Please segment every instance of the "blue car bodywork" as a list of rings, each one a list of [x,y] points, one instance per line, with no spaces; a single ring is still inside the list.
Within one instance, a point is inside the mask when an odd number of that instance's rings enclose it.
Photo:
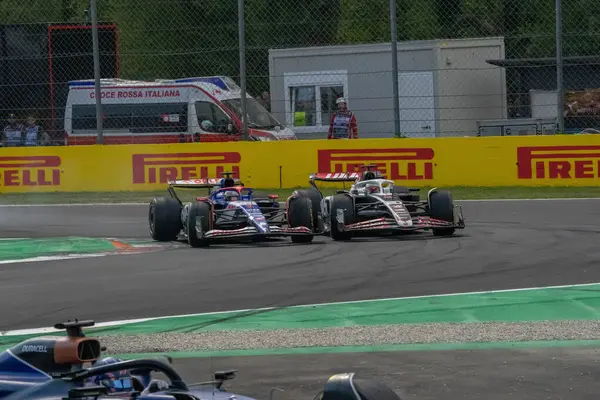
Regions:
[[[222,386],[225,381],[235,378],[235,370],[216,372],[213,381],[188,385],[173,368],[168,357],[144,359],[136,359],[89,367],[85,364],[97,362],[103,350],[98,339],[86,337],[81,327],[94,325],[93,321],[71,321],[55,325],[55,329],[67,329],[67,336],[44,336],[23,341],[0,354],[0,400],[61,400],[78,399],[197,400],[205,399],[222,400],[255,400],[254,398],[226,391]],[[316,397],[321,400],[401,400],[396,394],[384,385],[369,383],[359,384],[354,381],[354,374],[350,373],[335,374],[329,379],[324,388]],[[135,383],[130,389],[116,393],[111,391],[112,386],[94,384],[94,377],[103,376],[112,376],[125,370]],[[153,372],[161,373],[169,381],[160,381],[163,385],[153,385],[150,377]],[[271,396],[276,389],[271,389]]]
[[[315,233],[315,223],[311,200],[294,192],[287,200],[284,208],[280,206],[276,195],[257,197],[254,189],[243,186],[241,182],[232,178],[218,179],[199,179],[170,181],[168,189],[169,196],[154,198],[150,204],[149,211],[150,232],[153,239],[160,241],[170,241],[181,235],[194,247],[207,247],[210,242],[222,239],[238,239],[242,238],[259,239],[275,237],[291,237],[293,242],[306,243],[311,242]],[[205,188],[210,190],[207,196],[197,197],[191,202],[182,202],[176,192],[176,188],[197,189]]]
[[[55,329],[67,329],[67,336],[43,336],[23,341],[0,353],[0,399],[12,400],[21,399],[64,399],[71,393],[72,398],[97,391],[102,393],[107,392],[108,387],[99,387],[93,384],[93,377],[125,370],[133,383],[129,389],[119,393],[119,397],[137,393],[152,394],[148,387],[152,381],[151,372],[162,372],[171,380],[171,384],[164,383],[169,388],[161,388],[163,392],[174,389],[185,390],[199,398],[209,397],[216,399],[228,399],[233,395],[220,387],[224,381],[235,378],[235,371],[215,372],[215,380],[191,390],[172,368],[168,357],[159,357],[152,359],[130,360],[99,366],[94,366],[100,356],[103,349],[97,339],[86,337],[81,327],[94,325],[94,321],[71,321],[55,325]],[[248,397],[235,394],[236,398],[243,400],[255,400]],[[147,398],[161,398],[155,396]]]

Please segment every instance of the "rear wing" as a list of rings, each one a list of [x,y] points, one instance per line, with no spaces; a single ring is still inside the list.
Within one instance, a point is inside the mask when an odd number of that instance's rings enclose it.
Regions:
[[[220,183],[220,179],[212,178],[199,178],[201,179],[178,180],[169,181],[168,183],[169,187],[190,188],[211,188]]]
[[[198,178],[200,179],[180,180],[174,180],[168,182],[169,187],[174,188],[212,188],[217,185],[221,184],[222,179],[218,178]],[[233,179],[233,186],[241,185],[241,179]]]
[[[340,173],[321,173],[311,174],[309,178],[311,183],[316,181],[331,182],[357,182],[360,178],[360,174],[355,172],[353,173],[346,173],[342,172]]]
[[[327,182],[346,182],[357,183],[360,179],[360,174],[355,172],[351,173],[343,172],[338,173],[321,173],[311,174],[309,177],[309,181],[310,185],[320,192],[319,189],[315,183],[316,181]]]

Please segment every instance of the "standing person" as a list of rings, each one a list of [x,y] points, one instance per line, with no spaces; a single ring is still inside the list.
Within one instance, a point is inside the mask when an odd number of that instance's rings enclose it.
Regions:
[[[3,133],[3,147],[16,147],[21,146],[23,142],[24,126],[16,121],[16,117],[14,113],[9,113],[7,120],[8,123],[5,127]]]
[[[24,146],[36,146],[40,145],[42,146],[46,146],[50,145],[51,140],[48,134],[37,124],[35,119],[33,116],[29,115],[27,119],[27,124],[25,128],[24,141]]]
[[[330,125],[328,135],[328,139],[358,139],[358,131],[356,118],[354,113],[348,110],[346,101],[343,97],[336,100],[337,110],[331,114]]]

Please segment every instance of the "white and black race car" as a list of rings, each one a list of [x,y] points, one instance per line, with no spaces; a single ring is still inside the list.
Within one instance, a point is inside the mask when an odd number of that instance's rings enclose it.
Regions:
[[[386,179],[371,170],[363,174],[355,173],[319,173],[311,175],[309,182],[314,189],[297,191],[299,195],[309,197],[313,203],[314,220],[318,221],[319,233],[327,235],[336,240],[347,240],[354,236],[376,236],[388,234],[431,230],[435,236],[444,236],[453,235],[456,229],[464,229],[465,225],[461,207],[454,206],[451,192],[434,188],[427,192],[427,200],[421,200],[417,189],[409,189],[395,185],[394,181]],[[353,182],[350,190],[338,190],[336,194],[324,197],[315,183],[316,181],[327,182]]]

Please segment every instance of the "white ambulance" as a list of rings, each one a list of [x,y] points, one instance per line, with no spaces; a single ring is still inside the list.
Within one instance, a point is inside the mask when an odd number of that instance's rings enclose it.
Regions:
[[[241,89],[231,78],[222,76],[177,79],[173,80],[139,81],[116,79],[101,79],[101,91],[104,144],[160,143],[234,141],[243,139],[241,115]],[[87,145],[96,143],[96,113],[94,80],[70,81],[64,117],[65,145]],[[297,140],[294,132],[277,121],[256,99],[247,94],[248,135],[250,139],[262,141],[283,140]]]

